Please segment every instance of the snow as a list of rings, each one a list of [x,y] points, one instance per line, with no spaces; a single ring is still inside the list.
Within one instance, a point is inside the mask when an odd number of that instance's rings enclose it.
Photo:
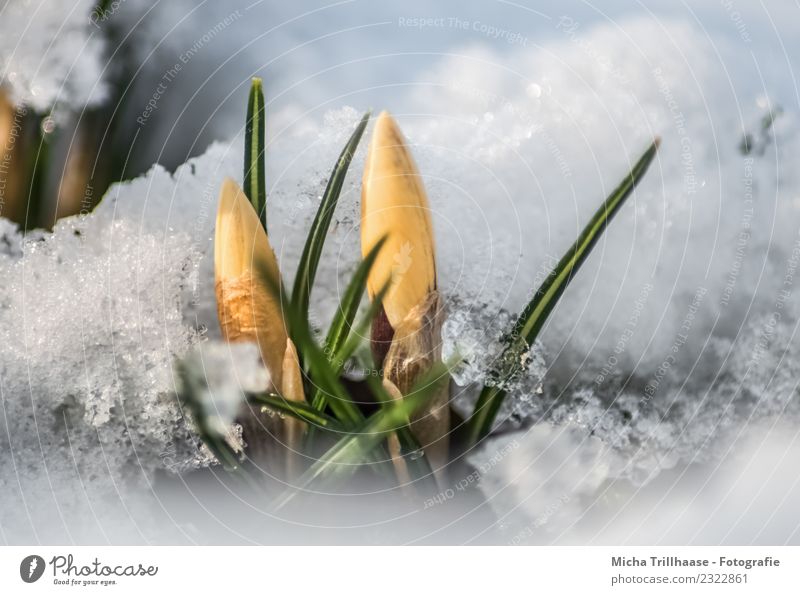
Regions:
[[[257,344],[251,343],[243,343],[229,344],[221,342],[205,342],[184,359],[188,376],[186,380],[199,404],[206,425],[218,434],[224,436],[229,432],[242,405],[245,393],[260,393],[268,390],[270,381],[269,373],[261,363],[260,355]]]
[[[800,490],[792,466],[798,454],[797,431],[791,421],[771,416],[747,427],[731,446],[729,454],[716,465],[683,465],[665,472],[644,487],[618,476],[626,461],[596,437],[589,437],[569,424],[557,427],[544,424],[493,441],[487,449],[472,460],[482,470],[480,486],[499,519],[501,543],[510,545],[541,544],[578,545],[705,545],[755,543],[788,544],[797,542],[797,516],[791,505]]]
[[[568,424],[558,428],[545,424],[539,424],[522,433],[492,440],[483,451],[472,457],[471,462],[481,471],[481,489],[510,535],[509,540],[512,544],[526,543],[543,528],[550,531],[554,527],[562,530],[573,522],[591,505],[604,484],[623,463],[611,447],[595,437],[586,437],[585,433]]]
[[[501,412],[500,429],[520,431],[487,444],[470,459],[486,470],[480,487],[509,528],[508,541],[546,540],[568,529],[613,484],[612,495],[651,490],[683,469],[720,464],[751,429],[776,419],[797,420],[798,302],[792,299],[798,262],[798,110],[792,95],[765,69],[769,85],[751,74],[750,49],[679,19],[632,18],[590,26],[554,21],[557,35],[540,46],[497,49],[474,40],[434,59],[391,105],[414,150],[429,193],[437,236],[439,285],[447,301],[443,356],[461,355],[457,407],[467,412],[487,366],[498,354],[503,331],[605,197],[656,134],[664,137],[658,159],[566,292]],[[113,187],[93,214],[61,221],[52,234],[38,233],[23,239],[0,221],[0,273],[7,282],[0,290],[0,376],[3,404],[0,449],[14,455],[0,459],[0,529],[12,536],[49,529],[56,538],[71,539],[69,516],[136,517],[127,534],[157,540],[158,529],[141,526],[133,500],[148,509],[154,476],[210,464],[196,444],[175,397],[174,360],[194,353],[203,362],[234,359],[229,352],[191,350],[219,336],[213,290],[213,228],[218,190],[224,176],[241,177],[241,139],[229,125],[216,143],[172,173],[157,165],[138,179]],[[305,117],[271,135],[267,168],[270,238],[289,284],[331,167],[361,112],[345,107]],[[314,326],[324,330],[357,259],[360,179],[366,143],[360,147],[345,183],[312,297]],[[243,371],[223,366],[212,390],[222,426],[230,422]],[[780,104],[784,110],[763,138],[763,149],[744,156],[739,147],[745,129],[758,137],[761,118]],[[520,446],[497,460],[511,439]],[[739,63],[741,72],[722,68]]]
[[[44,0],[7,0],[0,10],[0,86],[9,87],[13,102],[28,106],[39,112],[47,112],[56,102],[60,107],[80,108],[86,105],[96,105],[105,99],[106,91],[102,81],[104,43],[100,31],[94,0],[75,0],[60,2],[48,2]]]
[[[169,444],[179,444],[180,451],[190,451],[186,424],[172,394],[172,360],[198,338],[183,322],[178,301],[194,254],[186,238],[174,237],[166,241],[141,233],[134,221],[118,220],[106,225],[98,216],[60,221],[53,233],[24,240],[23,256],[3,256],[2,339],[2,428],[0,448],[11,457],[3,457],[0,474],[4,503],[0,524],[7,530],[22,532],[53,526],[53,502],[57,503],[57,512],[68,517],[78,508],[116,493],[119,486],[145,486]],[[28,518],[18,513],[26,509]]]

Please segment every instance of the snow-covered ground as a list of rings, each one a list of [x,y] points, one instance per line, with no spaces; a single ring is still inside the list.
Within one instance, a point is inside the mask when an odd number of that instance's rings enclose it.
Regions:
[[[123,106],[136,135],[138,167],[158,161],[170,165],[202,153],[172,173],[157,165],[135,181],[113,187],[93,215],[62,221],[53,233],[21,237],[4,224],[0,268],[6,282],[0,290],[0,453],[0,535],[6,542],[64,540],[148,541],[198,539],[191,522],[176,518],[152,486],[158,470],[175,471],[205,464],[204,454],[192,448],[174,394],[172,362],[206,337],[217,337],[211,258],[217,190],[224,175],[240,176],[243,105],[250,76],[264,76],[268,97],[270,235],[286,275],[293,270],[329,170],[361,111],[370,107],[391,109],[412,143],[434,210],[441,288],[448,301],[445,353],[461,352],[468,362],[458,373],[458,406],[466,409],[506,322],[655,135],[664,138],[658,158],[563,298],[543,335],[536,364],[504,409],[503,436],[470,455],[491,510],[502,520],[490,539],[501,542],[796,543],[800,516],[789,504],[795,499],[798,405],[797,268],[800,263],[800,104],[793,61],[800,46],[798,8],[787,3],[701,2],[691,8],[671,2],[605,3],[602,9],[575,1],[535,10],[504,2],[396,3],[347,2],[316,9],[304,3],[199,3],[191,11],[181,2],[144,4],[128,0],[118,14],[138,36],[143,82]],[[313,297],[316,317],[324,324],[357,257],[362,145],[348,177]],[[193,53],[141,124],[135,124],[167,70]],[[489,523],[477,520],[458,539],[487,539]],[[749,154],[740,149],[744,133],[752,135]],[[451,477],[455,492],[465,477]]]

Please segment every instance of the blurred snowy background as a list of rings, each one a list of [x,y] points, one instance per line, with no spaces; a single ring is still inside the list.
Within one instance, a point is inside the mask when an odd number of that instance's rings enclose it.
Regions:
[[[110,2],[100,11],[93,2],[10,0],[0,4],[0,81],[16,111],[34,112],[53,153],[65,163],[42,182],[49,205],[42,212],[66,214],[59,202],[97,201],[113,179],[133,180],[113,187],[91,215],[61,219],[52,232],[31,231],[23,238],[10,223],[0,219],[0,541],[203,541],[191,522],[172,518],[153,481],[162,472],[206,465],[190,443],[173,394],[172,359],[216,333],[211,255],[216,195],[223,175],[240,176],[244,106],[251,76],[262,76],[266,91],[271,236],[285,272],[298,260],[305,232],[336,156],[360,114],[368,108],[392,110],[412,144],[433,203],[441,282],[449,307],[444,350],[467,357],[458,373],[458,406],[466,409],[509,316],[523,307],[536,278],[551,267],[652,138],[663,137],[659,158],[568,291],[543,334],[539,360],[507,404],[502,431],[510,432],[469,457],[481,472],[481,489],[489,501],[466,514],[475,513],[459,541],[485,539],[501,543],[798,543],[798,265],[800,262],[800,96],[796,60],[800,56],[800,6],[795,2]],[[326,253],[315,312],[322,322],[328,317],[357,255],[361,149],[351,169]],[[87,127],[99,149],[94,167],[74,155]],[[485,522],[477,509],[489,506],[501,522]],[[64,182],[81,165],[84,182]]]

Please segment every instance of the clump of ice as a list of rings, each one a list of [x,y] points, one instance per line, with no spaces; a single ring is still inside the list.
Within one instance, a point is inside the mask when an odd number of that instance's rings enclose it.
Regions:
[[[57,103],[72,107],[94,105],[105,99],[106,91],[102,79],[104,45],[100,27],[93,25],[92,16],[97,4],[96,0],[76,0],[68,2],[47,2],[31,0],[9,0],[0,11],[0,86],[9,87],[14,103],[26,105],[42,113]]]
[[[244,394],[265,392],[269,388],[270,377],[268,372],[261,362],[261,356],[257,344],[239,343],[205,342],[183,360],[187,374],[183,381],[190,385],[183,390],[189,390],[198,403],[200,412],[205,418],[205,423],[211,430],[223,436],[229,433],[232,425],[244,402]]]
[[[546,371],[545,356],[541,343],[537,341],[532,348],[509,345],[508,336],[515,319],[504,310],[493,312],[491,306],[485,305],[474,307],[453,298],[448,307],[450,312],[442,327],[443,360],[451,364],[451,374],[457,389],[453,404],[462,415],[468,416],[474,408],[480,388],[485,385],[495,386],[502,381],[503,388],[513,396],[505,400],[498,413],[497,427],[507,423],[517,426],[538,414],[544,407],[542,382]],[[512,376],[503,381],[498,375],[498,370],[515,370]]]
[[[209,332],[196,313],[214,312],[213,277],[208,264],[219,183],[228,172],[222,164],[226,151],[214,146],[203,159],[190,162],[173,175],[156,166],[147,176],[112,188],[93,214],[60,220],[52,232],[35,231],[24,238],[9,223],[3,223],[0,271],[5,281],[0,297],[0,376],[3,404],[0,438],[0,450],[10,454],[0,459],[0,485],[3,499],[0,527],[16,541],[46,536],[53,541],[99,539],[107,528],[124,539],[148,539],[163,526],[147,495],[158,472],[178,473],[209,464],[214,460],[200,446],[176,396],[175,359],[184,357]]]
[[[500,356],[503,347],[502,338],[514,322],[507,312],[501,311],[495,315],[481,316],[481,311],[471,311],[460,304],[450,304],[451,313],[443,323],[442,334],[444,345],[443,360],[457,362],[451,370],[453,379],[458,386],[465,386],[475,383],[484,383],[488,381],[488,375],[496,358]]]

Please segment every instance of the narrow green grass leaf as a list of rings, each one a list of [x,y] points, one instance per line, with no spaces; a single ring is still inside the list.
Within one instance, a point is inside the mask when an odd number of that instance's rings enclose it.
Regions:
[[[507,346],[499,359],[499,364],[492,373],[492,384],[484,386],[468,424],[467,446],[473,445],[490,433],[495,418],[506,395],[504,387],[520,370],[524,352],[532,345],[562,294],[608,225],[647,170],[655,156],[660,142],[657,138],[638,161],[626,177],[604,202],[583,230],[579,237],[539,288],[514,325],[507,339]]]
[[[339,379],[339,374],[332,366],[315,340],[306,315],[302,314],[296,304],[287,297],[282,280],[273,278],[268,271],[261,271],[268,287],[279,301],[284,318],[290,330],[291,337],[301,359],[308,364],[314,385],[318,386],[324,393],[337,420],[347,428],[359,423],[365,418]]]
[[[342,151],[332,172],[307,238],[297,271],[292,294],[293,301],[303,316],[307,316],[311,291],[324,244],[340,194],[346,174],[356,149],[369,120],[370,112],[366,112]]]
[[[342,349],[349,335],[354,320],[367,285],[367,280],[379,252],[386,240],[385,236],[374,246],[360,264],[354,273],[348,285],[340,303],[337,312],[332,321],[325,342],[325,351],[334,357]]]
[[[348,428],[363,421],[364,417],[339,379],[339,375],[321,349],[314,338],[306,316],[302,315],[294,302],[289,300],[282,286],[276,288],[273,284],[272,288],[280,298],[284,315],[292,332],[292,339],[302,359],[308,364],[313,380],[313,384],[319,387],[328,401],[336,419]]]
[[[371,324],[374,319],[391,284],[389,279],[372,301],[367,311],[360,320],[353,328],[352,332],[348,332],[344,339],[337,339],[337,343],[341,345],[333,351],[326,348],[324,354],[329,364],[334,370],[336,377],[340,376],[345,364],[357,349],[363,337],[367,335]],[[315,385],[311,400],[311,406],[317,410],[322,411],[326,408],[327,398],[321,386]],[[306,451],[312,451],[315,438],[315,428],[311,427],[306,434],[305,443]],[[352,279],[349,287],[355,284]],[[384,243],[382,238],[380,244]]]
[[[291,401],[277,395],[263,394],[249,394],[248,401],[252,404],[263,406],[277,412],[285,414],[315,427],[337,432],[345,432],[344,427],[335,419],[311,407],[307,404],[303,402]]]
[[[244,168],[244,178],[243,191],[250,201],[259,217],[265,230],[267,229],[266,202],[265,149],[265,104],[261,78],[253,78],[249,95],[245,131]]]
[[[306,335],[301,340],[301,351],[305,360],[308,364],[314,384],[319,388],[321,396],[328,405],[336,418],[348,428],[360,423],[364,417],[357,405],[353,402],[349,393],[339,379],[339,373],[333,367],[331,363],[313,339]]]
[[[392,283],[390,278],[384,285],[371,302],[369,307],[361,319],[355,326],[353,332],[351,332],[347,340],[338,352],[338,361],[345,362],[353,355],[361,344],[363,338],[368,336],[369,329],[375,318],[382,307],[382,302]]]
[[[343,352],[348,338],[353,328],[353,323],[365,290],[368,277],[377,256],[386,238],[382,238],[373,248],[361,262],[351,278],[329,329],[325,342],[324,352],[337,375],[341,373],[347,358]],[[312,405],[319,410],[324,409],[324,398],[321,392],[317,388],[311,401]],[[367,326],[370,319],[366,321]]]
[[[274,504],[274,509],[279,509],[293,500],[300,491],[305,491],[313,483],[335,477],[341,479],[351,475],[365,461],[370,460],[370,454],[377,447],[391,434],[408,423],[408,419],[438,390],[440,382],[449,377],[448,369],[443,363],[437,363],[420,380],[413,390],[401,401],[392,401],[368,418],[348,435],[342,438],[301,476],[296,488],[286,492],[278,498]]]

